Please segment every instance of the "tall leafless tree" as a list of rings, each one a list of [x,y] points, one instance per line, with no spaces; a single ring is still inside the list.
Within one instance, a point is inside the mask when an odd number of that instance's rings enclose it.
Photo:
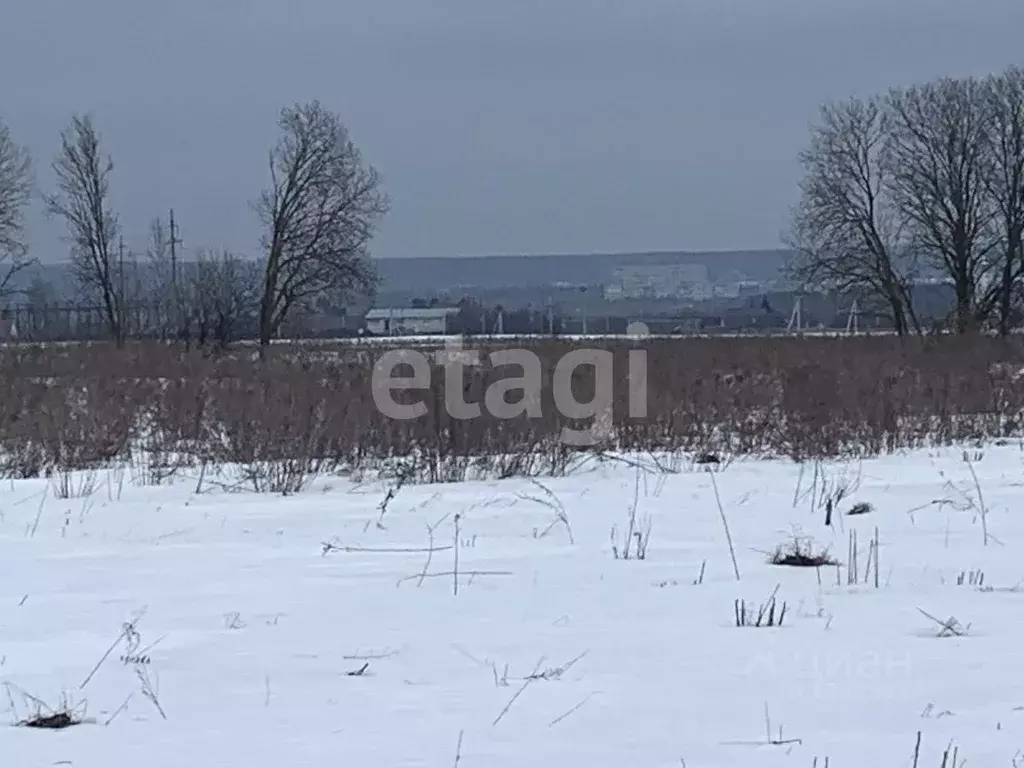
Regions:
[[[987,320],[992,308],[992,296],[996,294],[992,258],[996,242],[993,236],[993,213],[986,184],[988,155],[986,141],[984,88],[976,79],[942,79],[928,84],[890,92],[888,101],[892,112],[892,191],[909,224],[909,231],[916,246],[946,272],[953,284],[955,299],[953,320],[958,333],[968,332]]]
[[[33,164],[28,150],[14,140],[7,125],[0,121],[0,298],[11,293],[12,282],[16,275],[31,264],[25,237],[25,212],[32,198],[34,182]]]
[[[799,157],[803,170],[799,202],[794,212],[789,242],[796,255],[789,265],[789,274],[802,287],[829,290],[880,306],[891,319],[899,336],[913,330],[920,330],[912,302],[913,255],[903,235],[904,223],[888,191],[892,172],[888,163],[889,117],[881,99],[852,99],[822,107],[808,147]]]
[[[79,288],[88,299],[98,303],[110,334],[118,345],[123,345],[125,337],[124,297],[121,290],[124,275],[118,252],[120,229],[118,218],[110,203],[110,177],[114,167],[111,157],[102,150],[101,139],[89,115],[74,117],[69,128],[61,133],[61,148],[52,164],[57,183],[57,191],[44,197],[48,213],[64,220],[71,249],[71,264]]]
[[[984,83],[985,111],[985,127],[990,163],[986,177],[987,192],[994,208],[996,235],[999,244],[995,253],[997,284],[994,291],[995,314],[1000,334],[1006,336],[1009,332],[1020,303],[1020,282],[1024,272],[1024,69],[1011,68],[998,75],[990,76]]]
[[[269,157],[271,183],[255,204],[264,230],[262,241],[265,263],[258,331],[262,351],[289,316],[303,310],[328,294],[340,296],[349,291],[363,289],[372,284],[374,277],[368,248],[378,222],[389,208],[389,200],[381,190],[380,176],[372,166],[366,165],[339,117],[315,101],[283,109],[279,119],[280,137]]]

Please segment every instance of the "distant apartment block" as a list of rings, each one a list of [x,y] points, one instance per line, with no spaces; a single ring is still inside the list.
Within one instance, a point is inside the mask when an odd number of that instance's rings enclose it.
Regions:
[[[612,279],[604,287],[604,296],[607,300],[648,298],[652,299],[677,298],[697,301],[712,298],[714,294],[714,287],[707,266],[702,264],[640,264],[616,267]]]

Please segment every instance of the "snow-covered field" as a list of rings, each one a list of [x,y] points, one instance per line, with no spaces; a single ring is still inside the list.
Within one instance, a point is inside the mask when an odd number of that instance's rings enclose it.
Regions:
[[[361,766],[624,768],[740,766],[911,766],[920,730],[919,766],[938,768],[952,739],[967,766],[1011,766],[1024,750],[1024,586],[1024,454],[1014,445],[964,453],[954,448],[825,467],[826,489],[851,488],[838,511],[864,501],[875,507],[868,515],[837,515],[833,531],[824,526],[822,483],[790,462],[739,461],[713,475],[698,466],[664,474],[644,459],[591,462],[568,478],[401,487],[380,513],[389,485],[323,477],[307,493],[286,497],[216,490],[195,494],[196,479],[143,488],[112,472],[87,498],[58,499],[47,480],[5,482],[0,497],[0,678],[7,726],[0,730],[0,762],[12,767]],[[829,548],[843,565],[803,568],[769,565],[767,553],[801,535]],[[781,627],[736,627],[736,599],[758,606],[774,595],[787,608]],[[646,560],[614,558],[611,528],[622,541],[634,503],[640,534],[651,528]],[[15,726],[67,701],[86,722],[60,731]],[[850,531],[857,533],[857,583],[850,583]],[[736,551],[737,581],[715,485]],[[870,555],[877,527],[879,559]]]

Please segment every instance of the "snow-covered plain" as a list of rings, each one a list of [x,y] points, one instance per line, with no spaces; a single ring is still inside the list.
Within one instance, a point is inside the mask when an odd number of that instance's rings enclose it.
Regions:
[[[0,497],[0,677],[7,727],[0,729],[0,762],[13,768],[66,765],[74,768],[216,766],[425,766],[458,768],[724,766],[910,766],[920,730],[919,766],[938,768],[952,739],[969,766],[1011,766],[1024,752],[1024,576],[1024,455],[1016,444],[975,451],[949,448],[824,467],[831,484],[843,476],[857,489],[840,506],[869,501],[875,511],[825,527],[812,470],[789,462],[740,460],[714,474],[686,464],[678,474],[658,472],[647,458],[591,462],[565,478],[401,487],[380,514],[390,484],[321,477],[307,492],[287,497],[210,489],[197,495],[194,477],[155,487],[135,485],[129,471],[104,474],[88,498],[58,499],[49,480],[5,481]],[[844,565],[817,569],[769,565],[766,554],[796,534],[828,547]],[[635,498],[639,521],[652,525],[646,560],[615,560],[609,530],[622,533]],[[788,606],[782,627],[736,628],[734,600],[761,604],[774,592]],[[16,727],[16,723],[63,701],[76,706],[87,722],[60,731]],[[859,539],[857,584],[849,584],[848,546],[851,529]],[[713,481],[735,545],[740,581],[736,579]],[[879,586],[867,552],[878,527]],[[922,610],[967,634],[949,638]],[[991,539],[985,543],[980,512],[984,509]],[[458,552],[459,594],[451,572]]]

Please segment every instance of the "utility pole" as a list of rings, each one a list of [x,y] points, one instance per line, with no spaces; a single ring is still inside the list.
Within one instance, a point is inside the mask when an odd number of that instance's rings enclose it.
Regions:
[[[116,335],[118,343],[125,337],[125,321],[126,317],[125,298],[124,249],[124,244],[123,237],[120,237],[118,246],[119,274],[119,283],[117,301],[117,318],[118,330]]]
[[[173,332],[176,336],[181,331],[180,324],[180,301],[178,289],[177,250],[177,245],[181,242],[178,238],[174,210],[170,209],[169,216],[171,275],[172,313]]]

